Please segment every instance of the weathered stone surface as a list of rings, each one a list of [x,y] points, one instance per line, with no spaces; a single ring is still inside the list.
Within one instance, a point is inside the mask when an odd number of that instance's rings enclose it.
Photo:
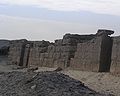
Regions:
[[[21,40],[16,40],[10,41],[9,55],[9,64],[15,64],[21,66],[23,66],[23,62],[25,51],[25,47],[27,43],[27,40],[23,39]]]
[[[55,40],[55,45],[57,46],[61,46],[63,41],[62,39],[58,39],[60,40]]]
[[[112,52],[112,56],[111,69],[110,71],[113,73],[120,73],[120,36],[116,37],[114,37],[113,40],[113,45]]]
[[[95,34],[98,36],[105,35],[109,35],[114,34],[114,31],[110,30],[103,29],[99,29],[97,33]]]
[[[46,64],[45,61],[46,63],[45,59],[48,58],[48,52],[47,54],[48,47],[50,44],[50,42],[46,41],[33,41],[31,42],[30,42],[32,46],[31,45],[30,50],[29,57],[28,66],[46,66]]]
[[[30,52],[30,44],[26,44],[25,49],[23,61],[23,67],[29,66],[28,65],[29,58]]]
[[[8,55],[10,43],[8,40],[0,40],[0,55]]]
[[[83,43],[79,43],[77,47],[77,52],[76,50],[75,56],[71,61],[71,68],[77,69],[85,71],[93,71],[100,72],[98,71],[103,72],[108,72],[110,71],[111,57],[112,45],[112,41],[111,37],[107,36],[109,34],[105,35],[107,34],[103,35],[100,35],[91,40],[91,41]],[[106,30],[103,31],[106,32]]]
[[[100,37],[96,38],[92,40],[89,42],[83,43],[79,43],[77,47],[77,52],[76,50],[75,56],[71,61],[71,68],[78,69],[84,71],[99,71],[100,56],[101,49],[100,45],[101,47],[101,43],[102,39],[103,38]]]
[[[83,35],[71,34],[67,34],[63,36],[63,39],[55,40],[55,43],[51,43],[47,41],[29,41],[22,39],[24,40],[16,40],[10,41],[10,45],[6,47],[2,47],[0,46],[0,50],[3,48],[3,49],[8,48],[7,50],[7,52],[9,48],[9,62],[10,64],[14,64],[25,67],[28,66],[32,66],[51,67],[60,67],[64,69],[65,68],[70,66],[71,68],[76,69],[90,71],[95,71],[106,72],[110,71],[116,73],[120,73],[119,70],[119,53],[120,37],[114,37],[113,39],[109,36],[107,35],[110,35],[114,33],[114,31],[110,30],[105,30],[101,29],[99,30],[98,30],[97,34],[93,35]],[[0,41],[0,44],[1,44],[2,41]],[[112,53],[112,58],[111,56]]]
[[[63,37],[63,43],[61,44],[66,45],[78,46],[77,45],[78,43],[82,43],[90,40],[94,38],[96,36],[94,35],[85,35],[71,34],[65,34]]]

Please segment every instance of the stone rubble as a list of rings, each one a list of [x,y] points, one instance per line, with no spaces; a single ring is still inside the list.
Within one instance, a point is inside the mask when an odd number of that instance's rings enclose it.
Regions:
[[[0,96],[114,96],[112,95],[106,95],[100,94],[92,90],[87,87],[81,82],[61,73],[53,72],[41,72],[37,73],[33,72],[25,72],[27,73],[21,72],[10,72],[6,73],[0,73]]]

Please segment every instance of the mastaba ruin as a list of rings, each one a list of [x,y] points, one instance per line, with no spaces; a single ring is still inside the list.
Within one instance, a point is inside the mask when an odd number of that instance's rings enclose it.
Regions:
[[[114,33],[114,31],[110,30],[108,30],[100,29],[96,34],[86,35],[71,34],[67,34],[63,36],[63,39],[57,40],[56,39],[54,43],[50,43],[49,41],[28,41],[24,39],[20,40],[10,40],[12,41],[4,40],[0,40],[0,55],[2,56],[6,56],[7,59],[9,64],[13,64],[25,67],[35,66],[42,67],[56,67],[67,68],[69,67],[70,69],[86,71],[101,72],[110,72],[118,74],[119,73],[120,75],[120,37],[111,37],[110,35]]]

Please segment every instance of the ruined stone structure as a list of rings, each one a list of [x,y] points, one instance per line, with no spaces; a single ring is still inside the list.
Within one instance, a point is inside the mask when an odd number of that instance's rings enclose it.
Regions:
[[[114,33],[113,31],[109,30],[97,30],[99,31],[95,34],[91,35],[83,35],[71,34],[67,34],[63,36],[63,39],[57,40],[56,39],[54,43],[50,43],[49,41],[29,41],[22,39],[24,40],[13,40],[8,42],[10,42],[9,47],[9,54],[8,56],[9,60],[9,64],[14,64],[25,67],[33,66],[46,67],[58,67],[65,68],[70,67],[68,68],[86,71],[106,72],[120,73],[119,69],[119,65],[120,61],[119,62],[120,56],[120,37],[110,37],[110,35]]]
[[[7,40],[0,40],[0,64],[6,64],[8,62],[8,58],[9,46],[9,41]]]
[[[8,55],[9,47],[9,41],[7,40],[0,40],[0,55]]]
[[[75,53],[75,57],[71,59],[71,64],[70,64],[72,68],[81,70],[85,71],[89,71],[104,72],[109,72],[111,63],[111,59],[112,45],[112,40],[110,36],[107,35],[111,35],[113,32],[114,31],[104,30],[99,30],[97,34],[96,33],[96,37],[89,41],[84,43],[79,43],[77,47],[77,51]]]
[[[113,73],[117,73],[115,74],[120,73],[120,36],[117,37],[113,37],[113,42],[112,53],[111,62],[112,60],[111,65],[110,71]]]
[[[76,49],[77,51],[77,44],[80,43],[85,42],[92,39],[96,35],[75,35],[67,34],[62,38],[64,39],[56,40],[55,39],[55,43],[51,43],[47,41],[35,41],[19,40],[11,41],[9,55],[10,64],[16,64],[20,66],[32,66],[55,67],[60,67],[65,68],[70,66],[70,61],[72,57],[73,59]]]
[[[10,41],[9,55],[9,63],[11,64],[15,64],[21,66],[23,66],[23,63],[25,55],[25,47],[27,43],[27,40],[23,40],[25,39],[21,40],[16,40]]]

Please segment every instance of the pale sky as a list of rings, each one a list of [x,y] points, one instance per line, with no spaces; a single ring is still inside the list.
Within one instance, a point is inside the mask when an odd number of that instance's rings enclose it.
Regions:
[[[98,29],[101,28],[107,29],[111,29],[115,31],[115,35],[119,35],[120,33],[120,5],[120,1],[118,0],[0,0],[0,39],[20,39],[24,38],[30,40],[41,40],[43,39],[52,41],[56,39],[62,38],[62,36],[66,33],[89,34],[95,34]]]

